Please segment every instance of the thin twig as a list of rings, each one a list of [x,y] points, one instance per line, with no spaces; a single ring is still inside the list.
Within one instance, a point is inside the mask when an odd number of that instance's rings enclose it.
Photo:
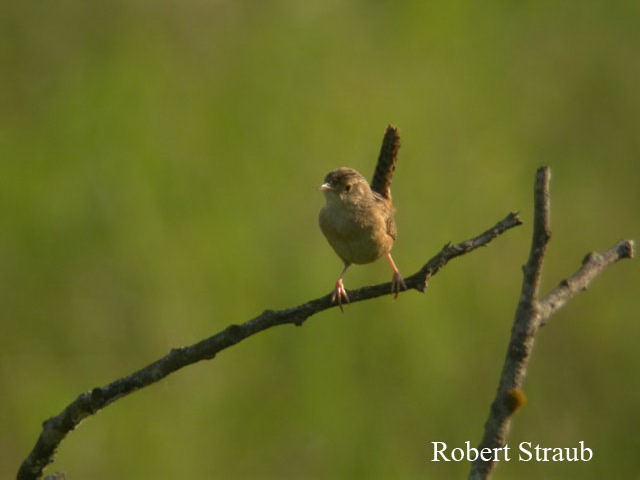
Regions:
[[[541,324],[545,324],[548,318],[561,308],[578,293],[587,289],[593,280],[608,267],[620,260],[633,258],[635,245],[632,240],[623,240],[618,243],[602,254],[596,252],[592,252],[586,255],[579,270],[567,279],[561,281],[558,286],[549,293],[545,298],[540,301],[540,306]]]
[[[497,391],[491,406],[488,418],[485,424],[484,434],[478,450],[500,448],[505,445],[512,416],[526,401],[522,388],[526,375],[529,358],[534,344],[535,334],[551,315],[563,306],[581,290],[585,290],[592,280],[609,266],[621,259],[633,257],[634,241],[622,241],[603,254],[591,253],[583,261],[582,267],[570,278],[562,281],[558,287],[542,300],[537,300],[544,256],[550,236],[550,207],[549,186],[550,172],[548,167],[541,167],[537,172],[534,193],[534,222],[532,243],[528,262],[523,268],[523,284],[509,343]],[[469,480],[483,480],[489,478],[495,464],[492,460],[485,461],[480,454],[472,464],[469,476]],[[483,458],[494,458],[490,454]]]
[[[302,325],[310,316],[336,306],[330,300],[330,294],[294,307],[277,311],[266,310],[258,316],[242,324],[229,326],[218,333],[191,346],[172,349],[167,355],[128,376],[119,379],[105,386],[81,394],[58,415],[43,422],[43,429],[33,449],[21,466],[17,479],[22,480],[38,479],[47,465],[52,462],[55,451],[68,433],[74,429],[81,421],[122,397],[158,381],[181,368],[206,359],[212,359],[219,352],[252,335],[277,325],[289,324]],[[521,224],[517,213],[511,213],[491,228],[476,237],[454,245],[448,244],[416,273],[405,280],[408,288],[424,291],[428,279],[435,274],[452,259],[486,245],[504,232]],[[385,283],[349,291],[349,297],[352,303],[391,294],[391,283]]]

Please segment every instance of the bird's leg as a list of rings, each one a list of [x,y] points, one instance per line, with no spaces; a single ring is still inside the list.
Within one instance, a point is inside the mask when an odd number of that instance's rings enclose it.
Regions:
[[[391,289],[394,300],[398,297],[400,290],[406,290],[407,287],[390,253],[388,253],[387,258],[393,271],[393,274],[391,284]]]
[[[342,304],[344,299],[348,304],[349,299],[346,291],[344,287],[342,279],[349,265],[348,263],[345,263],[343,270],[342,270],[336,283],[334,291],[332,295],[331,300],[333,303],[337,303],[341,311],[344,311]]]

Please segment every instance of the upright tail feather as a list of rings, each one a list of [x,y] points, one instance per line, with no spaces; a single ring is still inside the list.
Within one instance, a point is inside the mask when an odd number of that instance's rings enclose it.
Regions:
[[[386,129],[376,167],[371,184],[372,190],[378,193],[387,199],[391,200],[391,193],[390,189],[392,180],[393,173],[395,169],[397,161],[397,155],[400,145],[400,140],[398,130],[395,126],[389,125]]]

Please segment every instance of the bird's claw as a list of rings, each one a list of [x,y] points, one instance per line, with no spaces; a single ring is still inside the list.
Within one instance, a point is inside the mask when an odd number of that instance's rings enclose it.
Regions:
[[[343,299],[347,303],[349,303],[349,298],[345,289],[343,283],[340,278],[337,282],[331,298],[332,303],[337,303],[337,304],[343,313]]]
[[[393,299],[396,300],[401,290],[407,290],[406,284],[404,280],[398,271],[395,271],[393,274],[391,284],[391,290],[393,295]]]

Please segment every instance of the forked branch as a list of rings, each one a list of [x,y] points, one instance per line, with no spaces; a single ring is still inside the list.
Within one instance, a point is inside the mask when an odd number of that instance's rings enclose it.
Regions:
[[[499,448],[505,446],[512,415],[523,405],[525,398],[522,388],[526,375],[528,363],[538,329],[548,321],[549,317],[562,307],[579,292],[586,289],[593,280],[608,267],[622,259],[634,257],[634,242],[630,240],[621,241],[603,254],[591,253],[586,256],[581,267],[574,275],[563,281],[542,300],[537,299],[543,263],[548,242],[551,236],[550,227],[550,200],[549,191],[550,171],[548,167],[541,167],[537,172],[534,193],[534,219],[532,243],[528,262],[523,268],[523,284],[505,360],[497,391],[491,406],[479,450]],[[495,463],[491,460],[486,461],[479,455],[477,460],[472,463],[469,480],[483,480],[489,478]]]

